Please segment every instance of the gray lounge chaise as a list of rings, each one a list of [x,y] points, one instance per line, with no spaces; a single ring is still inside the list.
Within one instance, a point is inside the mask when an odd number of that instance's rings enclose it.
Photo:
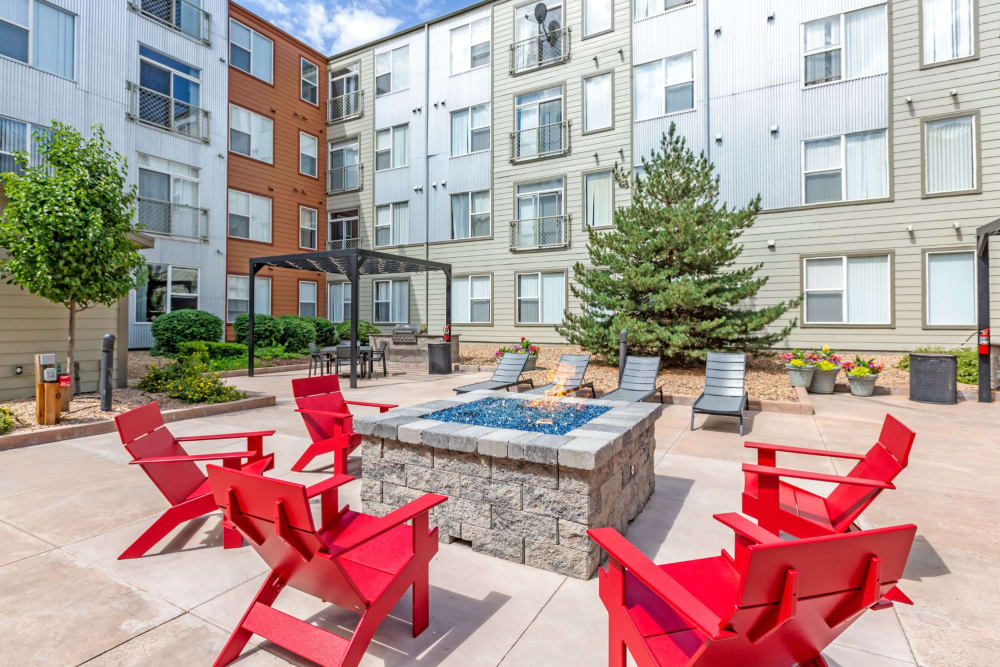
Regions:
[[[554,375],[554,381],[542,386],[534,388],[525,393],[538,394],[565,395],[587,388],[591,391],[592,397],[596,396],[593,382],[583,382],[588,367],[591,354],[562,354]]]
[[[656,382],[660,365],[660,357],[647,357],[627,356],[624,370],[618,388],[602,396],[602,400],[614,400],[634,402],[641,402],[658,392],[660,396],[660,402],[663,403],[663,394],[662,387],[657,387]]]
[[[694,417],[696,413],[739,417],[739,434],[743,437],[744,413],[749,397],[745,389],[746,355],[742,353],[708,353],[706,366],[705,389],[692,405],[691,430],[694,430]]]
[[[529,355],[525,354],[506,353],[501,358],[491,380],[462,386],[453,389],[458,394],[482,390],[494,390],[505,389],[509,391],[510,387],[522,384],[527,384],[532,387],[534,386],[531,379],[522,380],[520,376],[524,369]]]

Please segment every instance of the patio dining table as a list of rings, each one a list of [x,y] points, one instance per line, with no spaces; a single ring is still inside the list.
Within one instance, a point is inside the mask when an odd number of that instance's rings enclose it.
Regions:
[[[372,349],[372,345],[359,345],[357,359],[359,363],[359,375],[363,378],[371,376],[373,372]],[[336,359],[338,348],[350,348],[350,342],[345,342],[332,346],[322,347],[320,351],[325,357],[327,368],[327,373],[331,372],[330,366],[336,364]]]

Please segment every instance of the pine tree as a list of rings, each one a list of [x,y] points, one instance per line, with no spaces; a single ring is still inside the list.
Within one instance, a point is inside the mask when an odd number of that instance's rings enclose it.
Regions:
[[[786,337],[797,321],[778,329],[765,328],[799,303],[798,298],[754,309],[752,301],[768,279],[757,274],[762,264],[734,266],[743,249],[738,237],[752,225],[761,208],[759,195],[740,210],[721,202],[719,180],[705,154],[695,155],[672,125],[657,151],[642,160],[643,173],[635,177],[627,170],[617,166],[614,177],[620,187],[632,187],[632,204],[614,211],[614,231],[591,231],[588,246],[591,267],[576,262],[571,292],[582,302],[582,313],[567,313],[559,332],[569,341],[617,362],[618,331],[628,330],[629,352],[658,356],[670,363],[689,363],[704,359],[708,351],[753,351],[769,347]]]

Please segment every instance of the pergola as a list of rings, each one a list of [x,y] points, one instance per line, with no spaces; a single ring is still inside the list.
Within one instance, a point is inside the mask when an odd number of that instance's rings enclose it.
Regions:
[[[439,270],[445,274],[446,284],[446,325],[451,326],[451,265],[443,263],[356,248],[344,249],[251,258],[249,262],[250,288],[249,303],[248,356],[248,375],[253,377],[255,342],[254,337],[255,291],[253,278],[264,266],[319,272],[346,274],[351,283],[351,353],[350,388],[357,387],[357,325],[359,318],[359,277],[365,275],[409,273]]]
[[[976,255],[978,328],[980,332],[990,327],[990,283],[989,260],[989,242],[990,236],[1000,234],[1000,219],[977,228],[976,233],[977,240]],[[985,354],[979,354],[978,365],[978,402],[992,402],[992,396],[990,372],[990,353]]]

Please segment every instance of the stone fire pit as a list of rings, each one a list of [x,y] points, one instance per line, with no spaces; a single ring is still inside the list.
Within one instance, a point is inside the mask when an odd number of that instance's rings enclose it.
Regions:
[[[653,425],[662,405],[562,397],[553,404],[531,405],[539,396],[501,392],[472,392],[461,396],[354,418],[354,430],[364,436],[361,495],[365,512],[383,516],[428,491],[448,495],[449,500],[432,510],[431,523],[439,527],[439,537],[443,542],[466,541],[477,551],[580,578],[590,578],[599,564],[599,549],[586,535],[587,528],[611,526],[621,531],[637,516],[653,492]]]

